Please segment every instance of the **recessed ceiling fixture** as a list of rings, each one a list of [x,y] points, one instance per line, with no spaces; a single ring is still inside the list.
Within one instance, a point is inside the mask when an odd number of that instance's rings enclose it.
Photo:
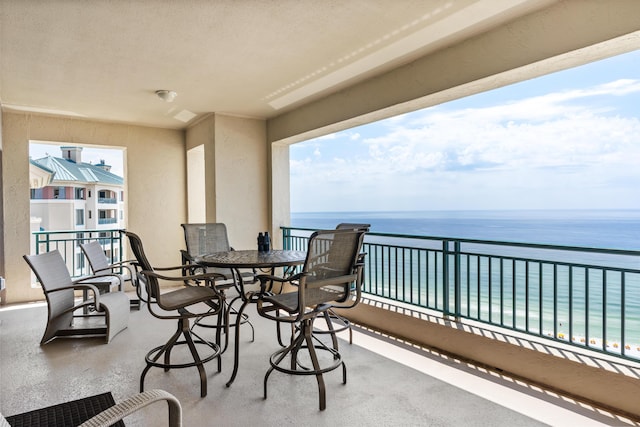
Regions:
[[[173,101],[177,95],[178,94],[174,91],[170,90],[158,90],[155,92],[157,96],[166,102],[173,102]]]

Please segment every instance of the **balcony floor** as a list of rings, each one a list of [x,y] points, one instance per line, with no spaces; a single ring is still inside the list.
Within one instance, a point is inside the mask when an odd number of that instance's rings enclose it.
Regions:
[[[182,402],[184,426],[306,425],[389,426],[437,426],[636,425],[623,418],[538,388],[428,350],[407,345],[365,330],[355,330],[353,346],[341,339],[340,348],[348,369],[348,383],[342,385],[340,369],[324,375],[327,388],[327,409],[319,412],[316,381],[313,377],[294,377],[275,372],[270,376],[268,400],[262,398],[262,382],[270,354],[278,349],[273,322],[260,318],[251,305],[248,312],[256,329],[256,342],[250,342],[250,329],[242,327],[240,372],[231,388],[225,387],[232,365],[232,351],[224,353],[222,373],[217,373],[215,360],[207,364],[208,396],[200,399],[198,375],[195,368],[173,370],[167,373],[155,368],[147,374],[146,389],[162,388],[175,395]],[[38,345],[46,320],[46,305],[42,302],[0,308],[0,412],[9,415],[108,391],[119,401],[137,392],[139,376],[144,366],[144,354],[151,348],[161,344],[175,331],[175,322],[153,318],[145,307],[138,311],[131,311],[129,327],[107,345],[100,339],[56,339],[44,346]],[[129,426],[166,426],[166,405],[157,404],[124,419]],[[203,335],[214,334],[211,329],[200,329]]]

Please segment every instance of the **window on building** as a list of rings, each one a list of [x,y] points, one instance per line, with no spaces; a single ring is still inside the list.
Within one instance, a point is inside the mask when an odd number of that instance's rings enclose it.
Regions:
[[[85,221],[84,220],[84,209],[76,209],[76,225],[84,225]]]
[[[83,188],[75,188],[75,199],[80,200],[84,200],[85,198],[85,189]]]
[[[43,192],[41,188],[36,188],[38,189],[31,189],[30,192],[30,198],[33,200],[38,200],[43,198]]]
[[[88,218],[91,219],[92,217],[92,212],[90,209],[88,212]]]
[[[53,189],[53,195],[54,199],[56,199],[60,198],[60,187],[57,187]]]
[[[122,191],[120,191],[120,201],[124,201],[124,192]]]

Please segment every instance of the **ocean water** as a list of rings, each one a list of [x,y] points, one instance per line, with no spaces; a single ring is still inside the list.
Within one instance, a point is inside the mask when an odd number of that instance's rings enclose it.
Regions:
[[[497,241],[640,251],[640,210],[506,210],[498,211],[347,212],[291,213],[291,227],[318,229],[332,229],[340,222],[371,223],[371,232]],[[584,345],[602,346],[601,338],[604,334],[611,343],[611,352],[618,352],[624,344],[628,345],[626,353],[640,359],[640,275],[629,275],[626,284],[625,298],[621,298],[620,279],[613,275],[608,276],[606,290],[600,284],[602,279],[597,271],[580,280],[588,285],[574,287],[571,299],[567,289],[559,288],[557,296],[557,325],[553,323],[554,298],[552,288],[552,272],[544,270],[541,289],[543,311],[529,311],[529,320],[534,326],[543,315],[543,333],[549,335],[553,330],[562,339],[595,341]],[[618,266],[636,270],[640,268],[640,257],[634,256],[592,254],[580,252],[561,256],[580,257],[566,261],[599,265]],[[483,319],[490,309],[494,316],[499,316],[499,307],[487,301],[489,282],[483,277],[479,287],[462,291],[470,293],[472,301],[480,295],[485,313],[473,313]],[[524,296],[519,294],[516,318],[517,326],[525,324]],[[539,303],[539,288],[533,287],[529,303],[535,308]],[[572,331],[569,327],[569,299],[573,300],[572,317]],[[598,315],[602,309],[602,303],[607,305],[607,320]],[[626,323],[622,335],[620,318],[623,311]],[[463,310],[474,311],[474,302],[467,308],[463,300]],[[510,254],[517,253],[518,248],[511,248]],[[525,281],[520,271],[518,280]],[[387,282],[381,286],[393,286]],[[585,315],[588,305],[590,314]],[[423,289],[431,285],[425,283]]]
[[[573,246],[614,249],[640,250],[640,210],[509,210],[481,211],[472,211],[348,212],[291,213],[291,223],[293,227],[312,228],[333,228],[340,222],[370,223],[372,232],[442,237],[460,238]]]

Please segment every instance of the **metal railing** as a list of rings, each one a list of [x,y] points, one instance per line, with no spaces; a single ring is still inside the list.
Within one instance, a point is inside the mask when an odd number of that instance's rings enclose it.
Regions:
[[[33,232],[35,239],[35,254],[47,252],[58,249],[63,257],[72,276],[77,277],[84,275],[91,274],[90,266],[85,261],[85,257],[80,248],[80,244],[95,240],[99,241],[105,250],[105,253],[110,256],[110,263],[118,262],[123,260],[123,243],[119,229],[102,230],[76,230],[54,231],[37,231]]]
[[[98,199],[98,203],[103,204],[116,204],[117,202],[117,198],[105,197],[99,197]]]
[[[634,360],[640,360],[640,251],[535,244],[381,233],[367,233],[363,249],[367,254],[363,292],[435,311],[459,319],[469,319],[559,342]],[[306,250],[308,237],[314,229],[282,227],[284,249]]]
[[[117,218],[98,218],[98,224],[115,224],[119,221],[118,220]]]

